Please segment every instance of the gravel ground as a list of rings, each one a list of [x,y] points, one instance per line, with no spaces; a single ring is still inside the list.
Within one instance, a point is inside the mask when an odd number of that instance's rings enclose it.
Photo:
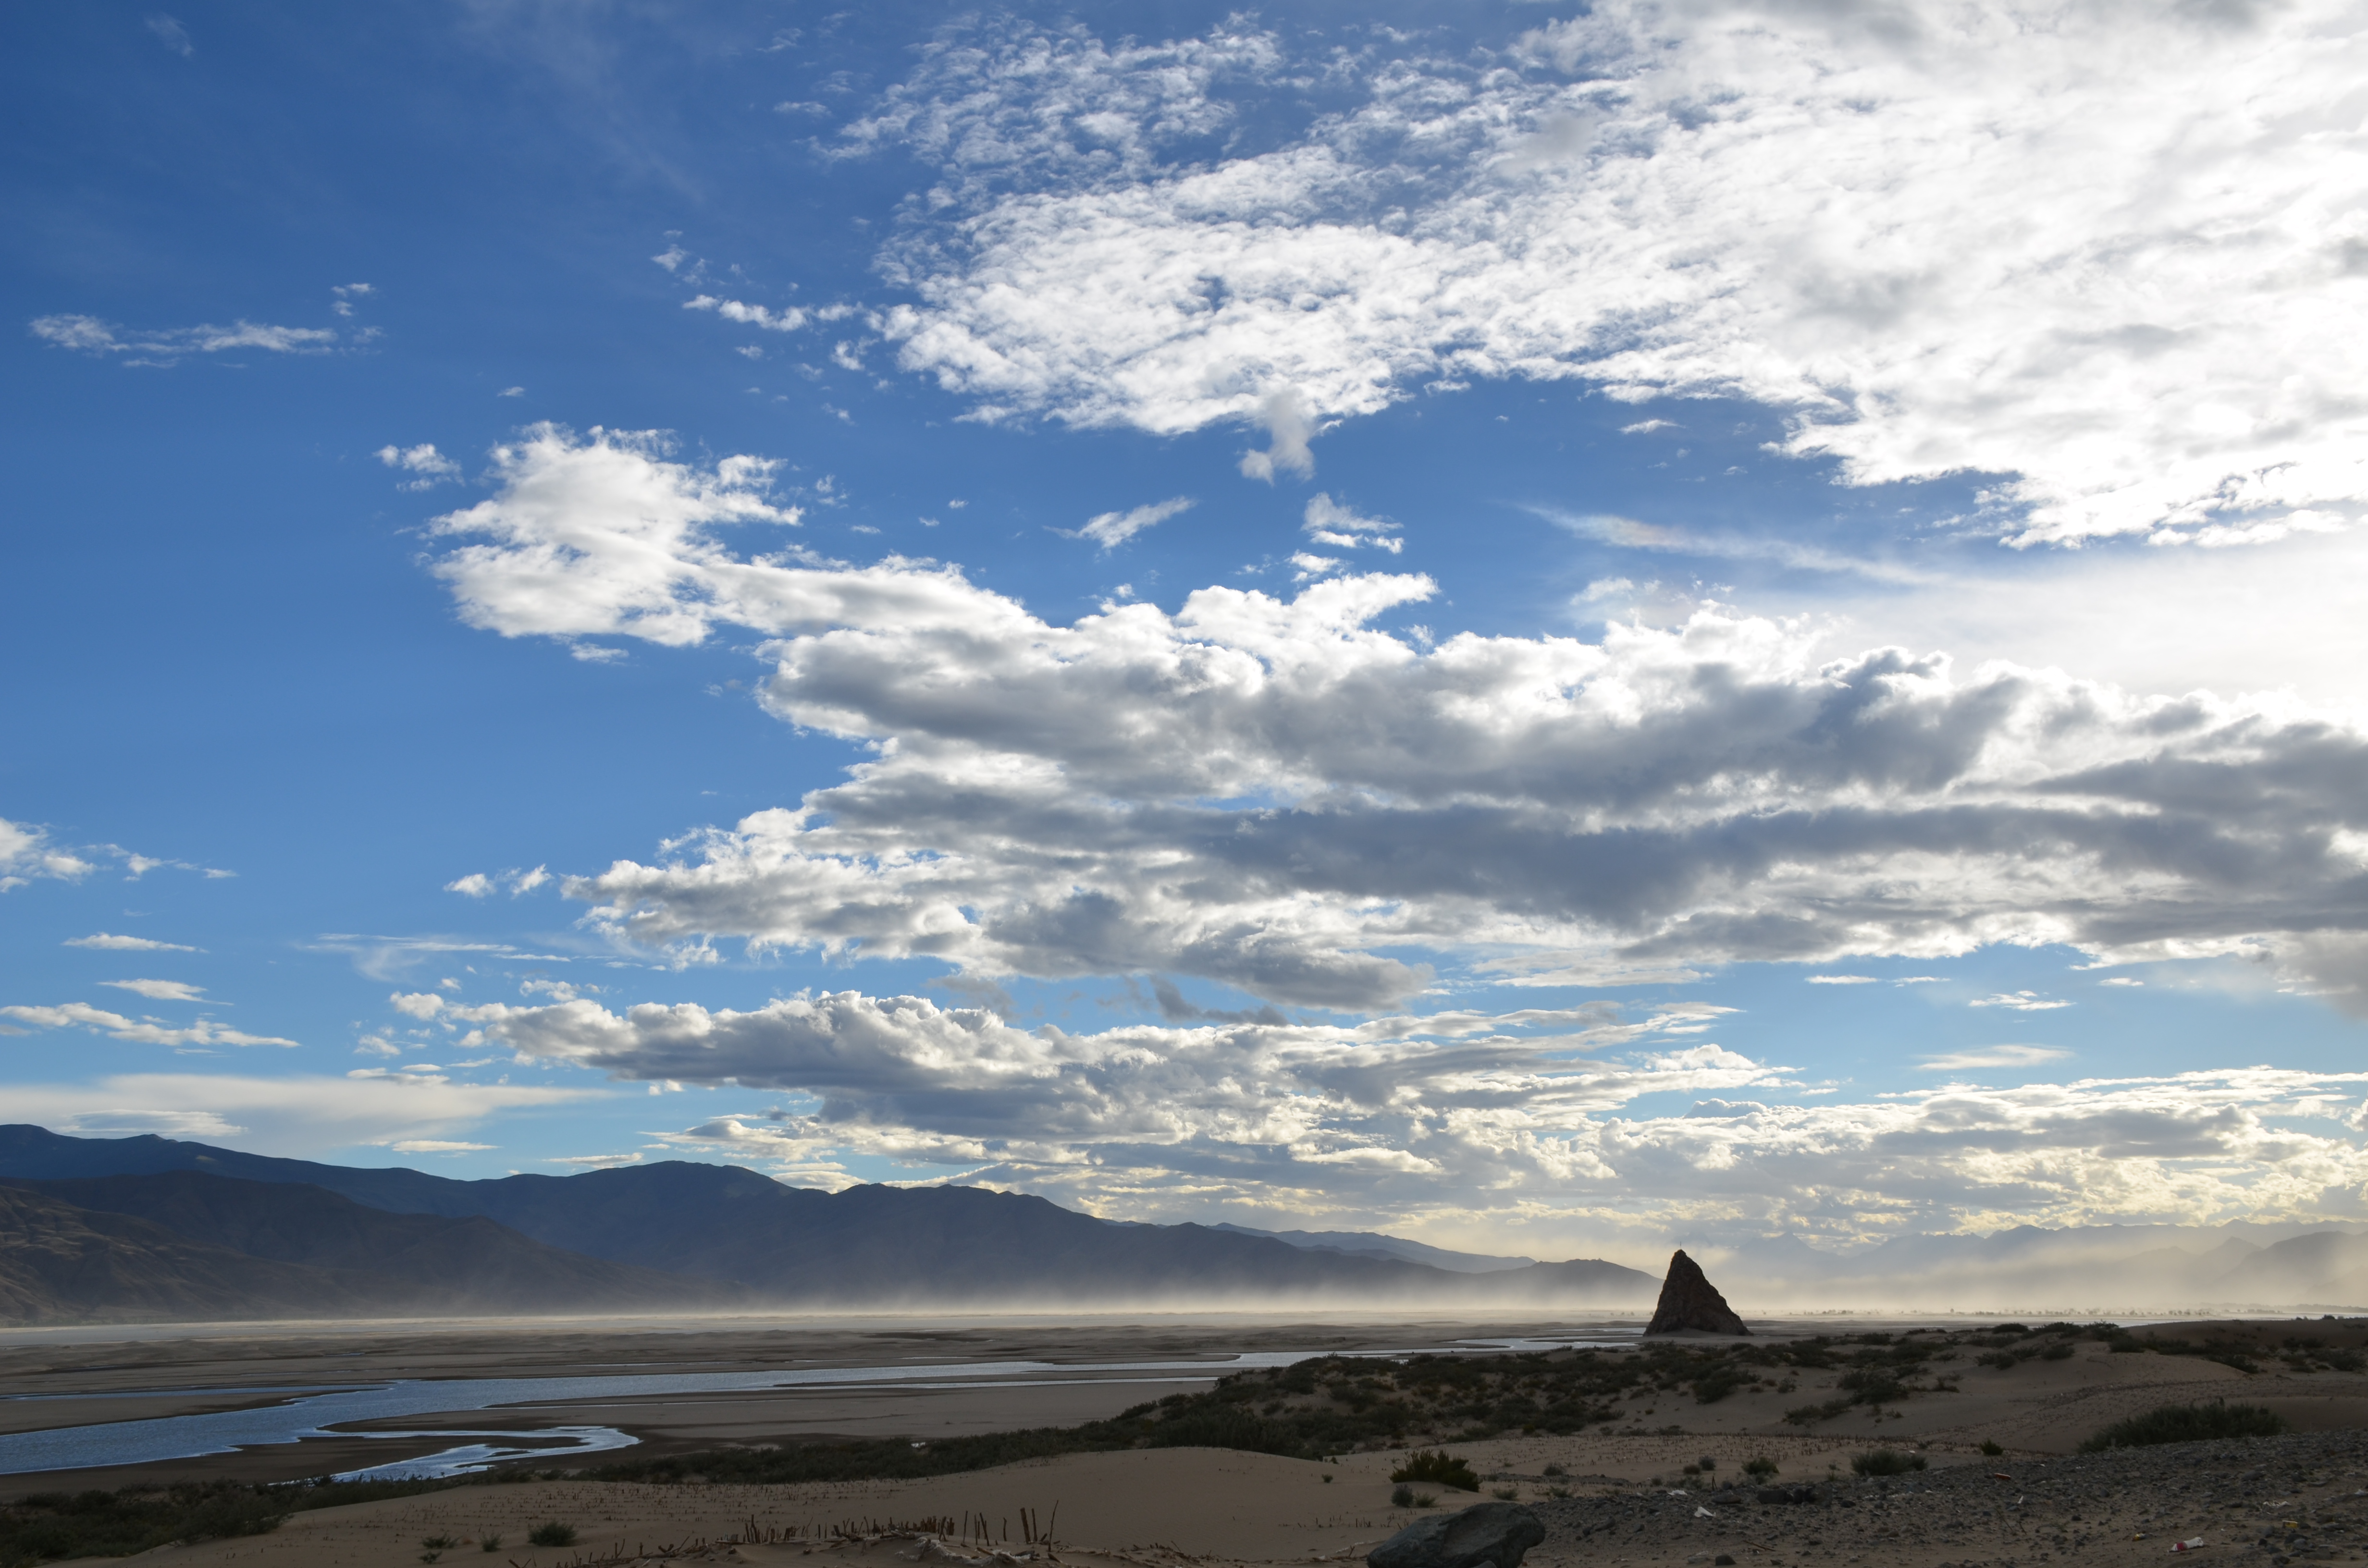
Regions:
[[[1774,1483],[1803,1501],[1761,1501],[1758,1485],[1622,1489],[1531,1503],[1549,1529],[1531,1564],[1597,1562],[1892,1564],[1916,1568],[2028,1568],[2032,1563],[2155,1561],[2199,1537],[2201,1553],[2277,1568],[2294,1562],[2360,1561],[2368,1546],[2368,1432],[2337,1431],[2244,1440],[2169,1445],[2042,1460],[1997,1460],[1887,1478],[1778,1476]]]

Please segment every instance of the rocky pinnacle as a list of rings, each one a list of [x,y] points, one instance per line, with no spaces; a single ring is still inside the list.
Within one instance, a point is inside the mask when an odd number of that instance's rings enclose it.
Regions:
[[[1690,1330],[1727,1335],[1748,1335],[1751,1333],[1695,1262],[1681,1249],[1673,1255],[1654,1316],[1645,1332],[1649,1335]]]

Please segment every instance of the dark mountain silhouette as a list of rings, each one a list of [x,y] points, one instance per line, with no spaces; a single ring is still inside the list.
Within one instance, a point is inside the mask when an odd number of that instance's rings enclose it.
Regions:
[[[847,1304],[1128,1301],[1303,1299],[1543,1306],[1648,1301],[1655,1282],[1638,1271],[1595,1260],[1534,1265],[1480,1275],[1455,1273],[1399,1258],[1299,1247],[1276,1239],[1197,1225],[1113,1224],[1032,1197],[963,1187],[858,1187],[836,1193],[790,1187],[740,1167],[673,1161],[574,1175],[459,1181],[408,1170],[366,1170],[254,1155],[152,1136],[92,1141],[19,1125],[0,1128],[0,1179],[76,1182],[77,1201],[132,1202],[85,1184],[103,1176],[199,1173],[224,1180],[318,1188],[389,1214],[487,1220],[552,1249],[698,1280],[745,1287],[768,1302]],[[351,1256],[292,1218],[281,1229],[228,1217],[200,1223],[185,1196],[168,1210],[207,1235],[270,1246],[274,1257]]]
[[[559,1313],[622,1311],[695,1312],[750,1304],[745,1289],[598,1259],[536,1242],[486,1218],[390,1214],[308,1184],[258,1182],[189,1171],[45,1182],[0,1177],[8,1187],[40,1194],[96,1214],[129,1216],[158,1226],[187,1243],[226,1249],[252,1259],[336,1273],[384,1311],[486,1313]]]

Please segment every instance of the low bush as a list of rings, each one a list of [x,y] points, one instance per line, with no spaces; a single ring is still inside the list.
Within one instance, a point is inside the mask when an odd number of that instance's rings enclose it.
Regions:
[[[2106,1426],[2081,1445],[2081,1452],[2098,1452],[2118,1448],[2278,1435],[2289,1430],[2285,1419],[2271,1410],[2255,1404],[2215,1403],[2162,1406]]]
[[[1418,1450],[1409,1454],[1404,1463],[1393,1471],[1390,1479],[1401,1483],[1429,1483],[1475,1493],[1480,1490],[1480,1480],[1466,1460],[1440,1451]]]
[[[573,1546],[576,1540],[576,1532],[574,1527],[558,1521],[552,1521],[536,1527],[529,1532],[528,1540],[530,1545],[549,1547]]]
[[[1779,1473],[1779,1466],[1773,1460],[1763,1455],[1754,1457],[1743,1466],[1745,1473],[1758,1480],[1764,1481]]]
[[[1854,1456],[1850,1461],[1852,1471],[1862,1476],[1893,1476],[1926,1470],[1926,1458],[1919,1454],[1903,1454],[1894,1450],[1884,1449]]]
[[[232,1481],[34,1494],[0,1504],[0,1566],[91,1556],[130,1556],[172,1541],[195,1541],[265,1534],[294,1512],[447,1489],[453,1482],[341,1483],[323,1480],[287,1485],[259,1485]]]

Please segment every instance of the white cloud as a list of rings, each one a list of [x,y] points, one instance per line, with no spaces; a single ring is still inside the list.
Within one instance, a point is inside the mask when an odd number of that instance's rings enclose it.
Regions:
[[[521,397],[525,395],[525,389],[521,386],[512,386],[502,390],[495,395],[505,398]]]
[[[2021,1011],[2043,1011],[2057,1009],[2073,1006],[2070,1002],[2047,998],[2029,990],[2012,993],[2002,993],[1972,1001],[1968,1005],[1975,1007],[1997,1007]]]
[[[111,934],[103,932],[82,937],[65,939],[63,946],[104,950],[197,952],[203,950],[194,947],[134,937]]]
[[[184,24],[168,14],[152,13],[143,17],[143,26],[166,49],[186,58],[194,55],[194,45]]]
[[[420,443],[405,449],[388,444],[374,454],[383,464],[410,472],[417,476],[401,487],[409,491],[423,491],[450,481],[458,481],[461,472],[459,465],[441,454],[432,443]]]
[[[1807,983],[1827,985],[1854,985],[1878,983],[1876,977],[1850,974],[1816,974],[1805,977]]]
[[[2340,846],[2368,827],[2368,798],[2341,781],[2368,762],[2368,735],[2285,698],[2155,697],[1998,662],[1961,674],[1945,656],[1886,647],[1821,660],[1815,631],[1705,608],[1671,629],[1611,624],[1598,642],[1554,637],[1397,638],[1372,623],[1435,591],[1423,576],[1334,576],[1288,600],[1218,586],[1190,593],[1176,612],[1129,602],[1057,627],[946,568],[892,558],[867,568],[726,551],[707,519],[771,514],[724,477],[762,468],[744,458],[696,472],[605,436],[582,444],[549,429],[504,460],[503,493],[438,525],[448,534],[493,533],[437,563],[472,624],[565,639],[607,631],[684,644],[725,623],[768,634],[764,703],[780,719],[875,747],[843,784],[667,846],[665,858],[566,881],[606,932],[707,961],[712,937],[887,957],[934,956],[986,976],[1160,971],[1207,976],[1278,1001],[1370,1008],[1422,986],[1426,971],[1383,951],[1425,947],[1478,972],[1563,983],[1741,959],[1831,963],[1855,956],[1944,957],[1996,943],[2074,945],[2100,958],[2252,956],[2352,1006],[2368,957],[2350,901],[2359,865]]]
[[[185,354],[209,354],[245,349],[290,354],[325,353],[339,341],[334,330],[279,326],[240,320],[229,327],[209,325],[145,331],[123,329],[87,314],[56,314],[36,318],[28,324],[33,335],[54,347],[97,355],[121,354],[132,356],[126,364],[169,365]]]
[[[526,871],[511,869],[496,874],[471,873],[445,884],[443,891],[456,892],[471,898],[485,898],[506,885],[512,897],[523,895],[550,882],[552,879],[546,867],[539,865]],[[604,658],[622,656],[621,651],[575,644],[569,650],[578,658],[598,662]]]
[[[77,881],[95,869],[90,862],[57,846],[43,828],[0,819],[0,892],[23,886],[35,878],[66,881]]]
[[[2055,1048],[2010,1044],[1982,1048],[1920,1058],[1921,1066],[1927,1071],[1957,1072],[1993,1068],[2016,1068],[2033,1067],[2069,1057],[2072,1052]]]
[[[1195,504],[1192,498],[1179,496],[1162,502],[1138,506],[1123,512],[1115,511],[1096,515],[1071,536],[1092,540],[1108,551],[1136,534],[1188,509]]]
[[[701,294],[684,303],[683,309],[714,312],[724,320],[755,326],[764,330],[787,333],[802,329],[813,318],[808,312],[793,307],[776,312],[763,306]]]
[[[499,1146],[491,1144],[449,1140],[419,1139],[404,1139],[392,1142],[388,1146],[399,1153],[450,1153],[489,1151]]]
[[[387,1145],[401,1139],[441,1139],[502,1112],[578,1104],[599,1096],[597,1090],[301,1075],[270,1077],[207,1074],[116,1074],[86,1083],[13,1083],[9,1089],[9,1112],[13,1119],[82,1136],[115,1136],[151,1131],[176,1137],[218,1138],[237,1135],[244,1150],[296,1157],[316,1157],[343,1149]]]
[[[153,1020],[137,1020],[83,1003],[69,1003],[59,1006],[0,1006],[0,1017],[38,1028],[82,1028],[108,1034],[115,1040],[179,1048],[205,1047],[216,1045],[298,1047],[299,1041],[279,1037],[253,1035],[202,1019],[188,1027],[171,1027]],[[196,998],[175,996],[172,1000],[192,1000]]]
[[[438,536],[489,540],[454,548],[437,562],[436,573],[452,587],[470,623],[510,636],[627,633],[673,647],[699,643],[714,619],[748,623],[779,613],[772,606],[742,605],[737,597],[743,585],[762,592],[778,578],[778,567],[737,562],[710,533],[728,524],[796,525],[799,509],[774,507],[762,495],[775,463],[734,456],[707,470],[665,460],[666,444],[656,434],[593,430],[587,442],[547,423],[534,426],[518,444],[494,449],[498,495],[434,520]]]
[[[903,365],[973,399],[984,418],[1029,414],[1169,434],[1229,422],[1273,433],[1243,472],[1306,471],[1309,437],[1325,421],[1372,413],[1424,385],[1497,376],[1573,380],[1622,396],[1737,394],[1792,413],[1785,451],[1835,457],[1854,483],[1972,471],[2009,476],[1994,493],[1998,526],[2038,540],[2142,530],[2200,543],[2260,540],[2300,514],[2348,517],[2368,499],[2367,417],[2351,395],[2368,354],[2363,170],[2347,131],[2366,40],[2348,0],[2133,14],[2114,6],[1971,7],[1914,0],[1868,10],[1740,0],[1617,0],[1537,28],[1508,54],[1451,53],[1424,40],[1292,59],[1283,40],[1232,20],[1203,39],[1126,45],[1014,23],[948,29],[912,76],[842,134],[850,155],[894,142],[941,174],[886,263],[912,299],[882,318]],[[1206,139],[1311,71],[1345,107],[1223,151]]]
[[[151,1000],[197,1002],[201,1000],[204,988],[176,981],[154,979],[134,979],[119,981],[103,981],[98,983],[111,987],[130,991]]]
[[[642,1155],[638,1153],[546,1157],[543,1163],[556,1164],[593,1169],[609,1168],[640,1162]]]
[[[351,284],[334,286],[331,291],[335,297],[331,308],[337,315],[349,317],[354,313],[355,302],[375,292],[374,287],[365,281]]]
[[[790,998],[747,1012],[649,1004],[617,1014],[590,1002],[498,1010],[486,1032],[524,1054],[655,1085],[670,1080],[739,1090],[745,1105],[668,1136],[666,1142],[803,1171],[841,1171],[849,1157],[887,1158],[1050,1194],[1115,1217],[1148,1217],[1235,1201],[1375,1222],[1495,1214],[1571,1227],[1752,1234],[1789,1229],[1860,1240],[1890,1230],[2318,1213],[2368,1178],[2368,1157],[2326,1108],[2347,1101],[2368,1076],[2262,1068],[1986,1089],[1959,1084],[1857,1104],[1786,1105],[1731,1097],[1736,1088],[1782,1095],[1786,1073],[1711,1044],[1670,1048],[1661,1038],[1717,1010],[1680,1008],[1634,1018],[1610,1003],[1523,1014],[1408,1016],[1345,1026],[1254,1021],[1120,1028],[1081,1037],[1050,1026],[1021,1031],[988,1010],[846,993]],[[1932,1066],[2034,1066],[2058,1052],[2003,1046]],[[1642,1096],[1676,1093],[1705,1114],[1637,1115],[1628,1108]]]
[[[1346,504],[1335,502],[1328,493],[1318,493],[1310,498],[1304,511],[1303,530],[1318,543],[1345,548],[1372,547],[1396,553],[1403,551],[1403,540],[1394,537],[1398,526],[1395,522],[1360,515]]]
[[[399,993],[389,996],[390,1003],[400,1012],[416,1018],[427,1019],[434,1017],[446,1005],[443,996],[432,993]]]
[[[488,958],[524,962],[570,962],[581,955],[527,951],[507,943],[481,941],[444,936],[395,936],[329,932],[308,944],[312,950],[349,954],[359,971],[376,980],[393,981],[424,959],[458,954],[479,954]]]

